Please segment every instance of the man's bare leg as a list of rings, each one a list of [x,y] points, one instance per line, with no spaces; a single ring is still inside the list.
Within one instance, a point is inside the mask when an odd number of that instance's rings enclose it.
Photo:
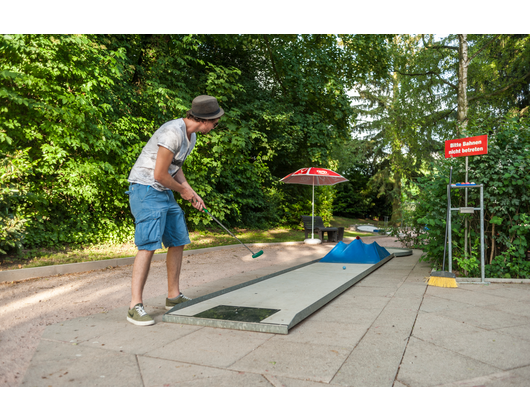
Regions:
[[[133,266],[131,289],[131,302],[129,308],[131,308],[138,303],[143,303],[142,297],[144,288],[148,275],[150,268],[152,257],[155,251],[139,250],[135,258]]]
[[[176,297],[180,294],[179,283],[182,262],[183,252],[184,246],[178,246],[176,247],[169,247],[167,252],[166,261],[168,281],[168,298],[172,299]]]

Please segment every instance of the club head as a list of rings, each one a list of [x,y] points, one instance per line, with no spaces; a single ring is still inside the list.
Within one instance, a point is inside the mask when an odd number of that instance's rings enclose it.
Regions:
[[[252,258],[256,258],[262,255],[263,254],[263,250],[262,250],[258,251],[259,252],[253,254],[252,257]]]

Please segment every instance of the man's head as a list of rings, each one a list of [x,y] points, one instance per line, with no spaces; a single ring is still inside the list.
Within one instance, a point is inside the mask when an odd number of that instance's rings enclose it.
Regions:
[[[218,102],[216,98],[208,95],[200,95],[193,100],[191,110],[187,111],[186,117],[202,124],[199,130],[204,135],[216,127],[219,119],[224,114],[224,110],[218,106]]]

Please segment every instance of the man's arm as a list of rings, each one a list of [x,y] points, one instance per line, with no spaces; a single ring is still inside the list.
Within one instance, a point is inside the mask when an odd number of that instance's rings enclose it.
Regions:
[[[186,179],[182,167],[174,176],[175,180],[180,184],[188,187],[193,191],[194,197],[191,202],[192,202],[192,204],[196,209],[201,210],[205,207],[204,203],[201,197],[193,190],[189,184]]]
[[[182,169],[178,171],[174,178],[169,174],[168,170],[173,158],[173,153],[168,149],[159,145],[154,172],[154,179],[165,187],[178,192],[184,200],[191,201],[194,207],[200,210],[205,206],[201,198],[195,193],[186,180],[182,171]]]

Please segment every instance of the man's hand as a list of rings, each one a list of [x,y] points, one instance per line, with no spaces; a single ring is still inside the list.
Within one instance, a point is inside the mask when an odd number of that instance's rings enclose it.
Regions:
[[[193,189],[187,186],[183,186],[182,191],[179,192],[179,193],[184,200],[189,201],[193,203],[193,201],[191,201],[195,198],[196,194],[193,190]]]
[[[190,187],[186,186],[185,186],[183,191],[180,194],[183,199],[190,202],[194,208],[195,208],[200,211],[205,207],[205,205],[201,197],[193,191]]]
[[[195,193],[195,195],[192,201],[192,203],[193,207],[200,211],[202,211],[203,208],[205,208],[205,205],[201,197],[199,196]]]

